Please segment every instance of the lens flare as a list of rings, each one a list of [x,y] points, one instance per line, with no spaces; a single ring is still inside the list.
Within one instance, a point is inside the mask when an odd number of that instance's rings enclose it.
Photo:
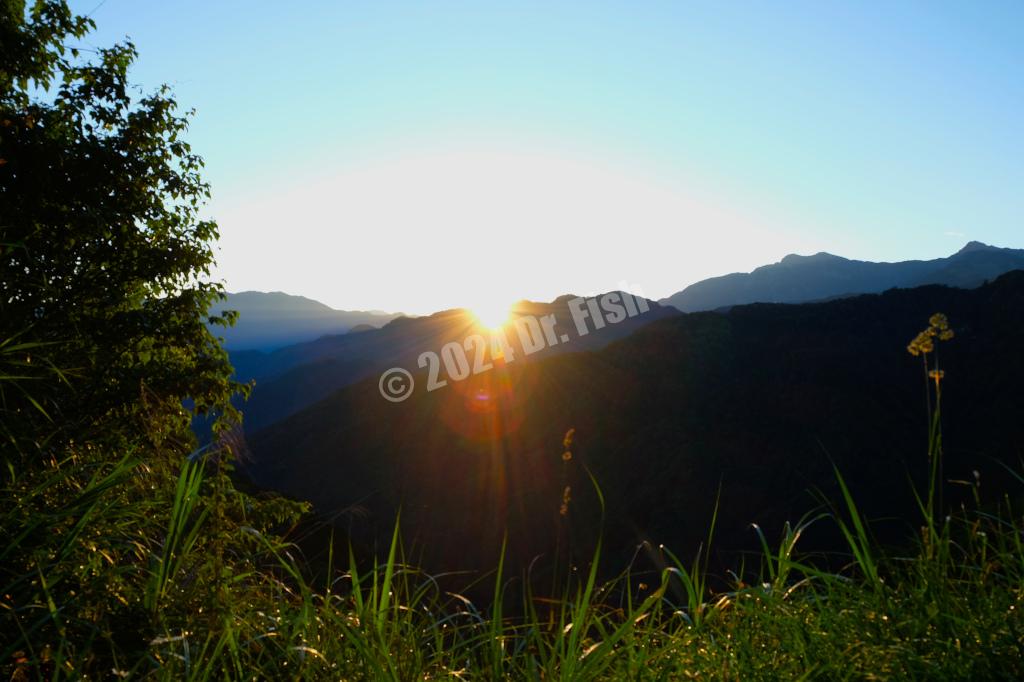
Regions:
[[[509,322],[511,317],[511,307],[506,305],[504,306],[496,304],[483,304],[472,306],[471,312],[478,325],[488,330],[495,330],[501,328]]]

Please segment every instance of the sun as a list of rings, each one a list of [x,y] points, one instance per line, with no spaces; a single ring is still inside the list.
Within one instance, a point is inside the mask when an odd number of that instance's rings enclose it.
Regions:
[[[511,315],[511,307],[507,305],[485,303],[476,305],[471,308],[471,312],[480,326],[488,330],[495,330],[501,328],[510,321]]]

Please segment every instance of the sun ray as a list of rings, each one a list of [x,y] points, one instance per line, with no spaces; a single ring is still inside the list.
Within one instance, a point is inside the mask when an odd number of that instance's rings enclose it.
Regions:
[[[498,304],[485,303],[472,306],[470,310],[478,325],[487,330],[492,331],[501,328],[510,322],[511,318],[511,306]]]

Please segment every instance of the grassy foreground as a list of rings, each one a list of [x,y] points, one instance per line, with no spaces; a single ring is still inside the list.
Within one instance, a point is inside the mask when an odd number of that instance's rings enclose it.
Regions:
[[[329,578],[313,584],[299,552],[273,531],[296,521],[304,508],[282,500],[257,500],[234,489],[228,476],[229,463],[214,453],[181,461],[180,449],[158,446],[111,461],[109,452],[90,445],[70,446],[64,458],[7,466],[0,508],[0,606],[3,673],[11,680],[141,678],[166,679],[560,679],[1019,679],[1024,677],[1024,545],[1024,521],[1010,498],[982,501],[979,481],[971,481],[976,505],[941,514],[941,371],[930,361],[937,342],[952,335],[938,315],[909,349],[922,357],[930,387],[929,489],[914,492],[921,512],[920,535],[903,554],[879,552],[838,471],[842,497],[833,508],[786,528],[781,538],[761,538],[759,559],[738,568],[728,589],[711,590],[706,548],[689,565],[677,560],[659,576],[637,577],[627,567],[614,581],[597,582],[600,548],[589,564],[572,573],[559,600],[537,598],[521,575],[509,575],[502,564],[482,580],[493,586],[488,604],[442,590],[435,578],[403,563],[397,523],[387,557],[362,572],[349,549],[331,552]],[[837,524],[848,545],[848,563],[839,571],[823,571],[800,549],[800,538],[810,524]]]
[[[998,514],[965,511],[946,522],[910,557],[876,556],[851,499],[842,512],[812,522],[839,523],[848,535],[853,559],[846,571],[821,573],[799,558],[799,539],[806,523],[789,529],[774,547],[764,544],[758,581],[718,593],[708,591],[704,566],[678,564],[662,573],[660,584],[643,585],[626,572],[613,582],[597,585],[593,568],[570,585],[559,603],[535,600],[498,567],[492,576],[495,599],[486,607],[440,591],[432,578],[398,562],[397,534],[388,559],[374,570],[359,573],[349,555],[335,558],[350,569],[330,584],[309,585],[289,546],[247,524],[245,499],[225,488],[199,464],[185,464],[177,478],[171,503],[158,515],[135,497],[166,473],[128,459],[114,464],[69,468],[74,462],[55,462],[39,484],[20,491],[20,506],[4,508],[3,654],[8,676],[15,680],[121,676],[172,679],[420,679],[426,678],[641,679],[724,678],[858,679],[883,678],[1009,679],[1024,676],[1022,600],[1024,553],[1019,515],[1005,505]],[[527,617],[505,618],[505,610],[524,611]]]

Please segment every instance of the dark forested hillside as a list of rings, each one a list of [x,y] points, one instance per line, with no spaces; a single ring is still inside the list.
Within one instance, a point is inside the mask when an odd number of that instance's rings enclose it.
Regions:
[[[361,327],[367,334],[325,333],[364,318],[387,323],[393,316],[340,312],[300,297],[251,292],[230,295],[223,308],[238,308],[241,315],[236,327],[226,331],[237,380],[245,382],[255,379],[255,389],[244,407],[246,431],[262,429],[357,381],[395,365],[414,365],[419,352],[440,348],[445,342],[463,338],[472,322],[471,312],[455,309],[420,318],[399,318],[377,330]],[[788,256],[780,263],[762,267],[749,274],[738,274],[704,280],[655,305],[650,312],[622,324],[606,327],[567,346],[549,347],[536,358],[569,350],[593,350],[626,335],[655,318],[672,314],[677,310],[700,311],[759,301],[802,302],[932,283],[971,288],[1014,268],[1024,267],[1024,251],[971,243],[949,258],[895,263],[856,262],[824,253],[806,257]],[[521,302],[514,309],[516,314],[542,315],[554,312],[566,320],[566,296],[550,303]],[[258,337],[271,346],[269,335],[295,335],[297,328],[305,329],[311,340],[262,351],[253,339]],[[250,339],[249,346],[238,339]]]
[[[460,342],[475,330],[475,321],[470,311],[454,309],[419,318],[398,318],[378,330],[368,330],[354,334],[326,336],[311,342],[289,346],[270,353],[240,352],[230,354],[240,381],[256,380],[251,396],[243,407],[246,431],[251,432],[267,426],[355,382],[397,365],[416,369],[419,354],[425,351],[438,352],[445,343],[455,340]],[[679,314],[676,310],[649,301],[647,311],[573,340],[573,344],[550,346],[531,356],[530,361],[569,350],[596,349],[623,337],[650,321]],[[561,328],[573,326],[566,303],[573,296],[564,296],[549,303],[523,301],[513,307],[512,317],[555,314]]]
[[[946,478],[969,479],[978,470],[987,495],[1000,490],[1009,476],[996,460],[1015,461],[1020,457],[1024,423],[1020,394],[1024,372],[1024,272],[1017,271],[975,290],[930,286],[813,304],[740,306],[729,312],[680,315],[655,322],[599,351],[563,354],[527,365],[514,364],[396,405],[380,399],[375,379],[353,385],[251,438],[245,473],[259,485],[315,502],[322,512],[333,515],[362,538],[389,531],[400,506],[408,539],[429,538],[422,558],[430,568],[488,568],[508,528],[510,555],[520,562],[553,550],[565,523],[578,550],[597,537],[597,507],[582,465],[591,469],[607,501],[605,536],[615,559],[625,560],[640,539],[692,551],[706,535],[719,484],[721,499],[716,545],[722,548],[751,547],[750,522],[774,532],[814,506],[813,489],[836,499],[832,462],[840,468],[868,516],[903,519],[878,526],[882,539],[906,538],[913,512],[908,480],[926,472],[925,395],[921,359],[907,354],[906,345],[935,312],[947,313],[957,336],[943,346]],[[563,461],[563,434],[575,428],[571,460]],[[558,514],[565,485],[572,487],[568,517]]]

